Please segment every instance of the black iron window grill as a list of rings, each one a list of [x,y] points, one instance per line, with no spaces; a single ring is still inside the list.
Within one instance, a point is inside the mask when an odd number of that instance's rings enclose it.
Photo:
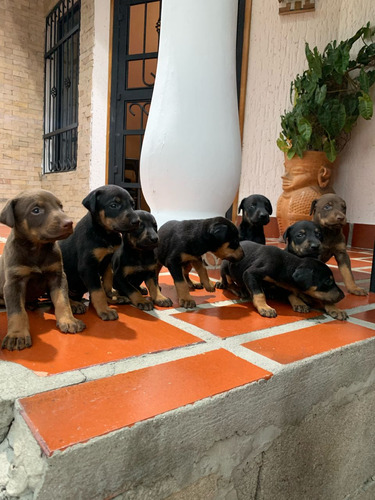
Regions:
[[[77,165],[78,96],[79,58],[80,8],[80,0],[61,0],[52,10],[46,18],[45,51],[45,99],[44,122],[44,150],[43,173],[62,172],[75,170]]]

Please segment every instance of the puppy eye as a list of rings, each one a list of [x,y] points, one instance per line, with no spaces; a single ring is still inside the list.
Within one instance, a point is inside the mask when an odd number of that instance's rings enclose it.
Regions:
[[[118,206],[118,204],[113,202],[114,203],[112,203],[108,206],[112,209],[116,209]]]
[[[304,235],[305,234],[301,232],[300,231],[297,235],[298,238],[302,238]]]
[[[37,215],[41,213],[41,211],[40,207],[34,207],[31,212],[36,215]]]
[[[252,203],[251,206],[251,208],[256,208],[256,204],[254,203]]]
[[[328,204],[324,206],[324,210],[331,210],[332,206]]]

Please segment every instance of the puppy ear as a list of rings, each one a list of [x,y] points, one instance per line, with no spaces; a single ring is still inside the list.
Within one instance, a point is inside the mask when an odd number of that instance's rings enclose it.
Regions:
[[[314,214],[316,209],[316,205],[318,201],[318,199],[316,199],[312,201],[310,209],[310,215],[313,215]]]
[[[228,226],[224,224],[220,223],[216,223],[211,226],[208,231],[210,235],[211,236],[215,238],[215,240],[223,241],[226,239],[228,232]]]
[[[290,229],[290,225],[286,230],[283,235],[283,241],[286,243],[289,237]]]
[[[301,290],[305,290],[309,289],[312,285],[313,281],[312,279],[313,275],[313,270],[306,267],[297,267],[292,276],[292,277],[294,281]]]
[[[97,195],[101,192],[99,191],[101,190],[97,189],[92,191],[82,200],[82,203],[86,209],[87,209],[91,212],[94,212],[96,208]]]
[[[0,222],[12,228],[14,227],[15,223],[14,209],[15,207],[16,199],[12,199],[7,202],[2,211],[0,215]]]
[[[266,210],[268,211],[269,215],[272,215],[273,210],[272,207],[271,202],[267,199],[266,203],[265,204]]]
[[[242,209],[243,211],[244,206],[243,208],[243,204],[245,200],[245,198],[243,198],[238,208],[238,212],[239,214]]]

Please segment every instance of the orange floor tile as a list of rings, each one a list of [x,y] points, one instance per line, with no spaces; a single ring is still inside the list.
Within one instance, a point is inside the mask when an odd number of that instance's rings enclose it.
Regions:
[[[352,317],[360,319],[371,323],[375,323],[375,309],[371,310],[369,310],[364,312],[358,313],[353,315]]]
[[[221,349],[208,353],[131,372],[39,394],[20,400],[23,415],[45,453],[50,456],[55,450],[62,450],[75,443],[84,442],[93,437],[99,436],[157,415],[262,378],[270,378],[270,373]]]
[[[4,349],[0,351],[0,360],[16,362],[36,372],[40,375],[46,375],[63,372],[149,353],[172,349],[202,341],[198,338],[129,305],[117,307],[119,315],[119,320],[108,322],[103,321],[98,318],[94,310],[90,308],[86,314],[78,316],[86,323],[87,328],[83,332],[75,334],[63,334],[56,328],[55,317],[52,313],[34,312],[29,312],[30,327],[33,343],[32,348],[19,351],[8,351]],[[0,340],[6,335],[6,315],[3,311],[0,315]]]
[[[311,327],[249,342],[243,345],[247,348],[283,364],[291,363],[324,352],[375,336],[375,331],[364,327],[347,322],[333,321],[328,323],[316,325]]]

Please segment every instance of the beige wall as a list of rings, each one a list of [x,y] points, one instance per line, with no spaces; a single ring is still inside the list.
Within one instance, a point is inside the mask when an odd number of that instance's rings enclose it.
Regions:
[[[316,12],[278,16],[278,3],[261,0],[252,0],[252,10],[248,75],[246,102],[241,183],[239,199],[253,193],[260,193],[269,197],[275,209],[277,200],[282,191],[280,177],[283,172],[283,155],[276,145],[276,140],[280,132],[280,115],[290,108],[289,97],[289,89],[291,80],[306,68],[304,52],[305,41],[321,50],[332,39],[340,40],[347,38],[369,20],[373,26],[375,22],[375,0],[361,0],[357,2],[346,0],[316,1]],[[375,181],[375,117],[370,123],[360,119],[351,139],[341,155],[339,171],[334,184],[335,190],[347,201],[349,222],[375,224],[375,204],[373,200]],[[375,99],[375,91],[371,93]]]
[[[78,151],[77,171],[42,176],[44,83],[44,47],[45,17],[57,1],[29,0],[18,1],[0,0],[0,208],[5,201],[25,189],[39,187],[53,191],[63,202],[66,213],[77,221],[86,211],[80,202],[89,190],[89,177],[91,142],[91,122],[92,118],[91,99],[94,34],[94,0],[81,0],[81,13],[80,62]]]

